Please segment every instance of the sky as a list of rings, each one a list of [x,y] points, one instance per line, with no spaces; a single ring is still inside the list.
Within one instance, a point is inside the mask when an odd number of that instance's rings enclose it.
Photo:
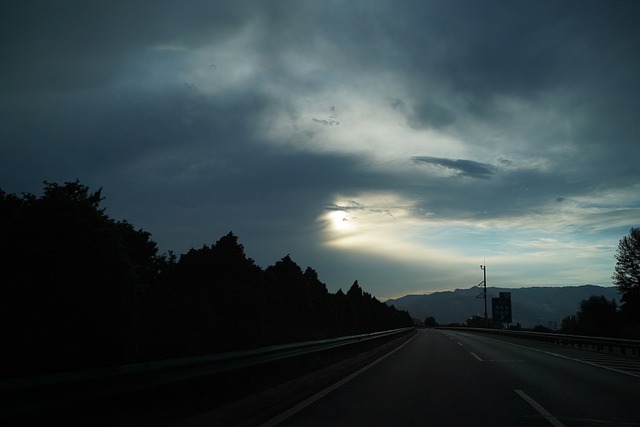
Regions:
[[[287,255],[302,268],[313,267],[331,292],[348,289],[356,279],[364,290],[381,299],[475,286],[484,280],[480,265],[486,265],[487,285],[505,287],[596,285],[611,286],[618,241],[640,222],[640,2],[616,0],[541,1],[495,0],[267,0],[245,1],[165,0],[57,1],[3,0],[0,20],[0,188],[9,193],[42,195],[43,181],[61,183],[78,180],[92,191],[101,188],[107,215],[147,231],[163,253],[183,254],[233,232],[249,257],[264,269]]]

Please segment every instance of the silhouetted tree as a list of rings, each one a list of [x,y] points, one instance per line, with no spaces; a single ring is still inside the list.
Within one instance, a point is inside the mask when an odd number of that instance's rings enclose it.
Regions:
[[[597,335],[608,336],[615,332],[617,328],[617,307],[615,301],[609,301],[602,295],[600,296],[592,296],[581,302],[580,309],[577,315],[578,324],[583,329],[585,334],[592,335]]]
[[[310,287],[300,267],[288,255],[265,270],[265,286],[267,301],[267,316],[266,320],[267,336],[276,342],[289,342],[308,339],[312,336],[312,323],[309,315],[312,311],[311,306],[311,294]]]
[[[129,258],[139,279],[140,288],[147,289],[158,281],[159,276],[170,263],[175,261],[175,258],[170,251],[169,257],[163,255],[158,255],[158,250],[157,243],[151,239],[151,234],[141,229],[137,230],[129,223],[126,220],[115,222],[115,223]]]
[[[237,237],[229,232],[210,247],[205,245],[200,249],[192,249],[180,257],[175,267],[169,270],[156,289],[151,289],[148,314],[150,332],[156,345],[149,352],[151,357],[176,357],[211,353],[255,346],[262,342],[262,330],[261,326],[263,291],[262,286],[262,271],[251,259],[246,257],[243,246],[237,242]]]
[[[348,335],[355,334],[357,330],[356,323],[355,312],[351,303],[341,288],[332,296],[335,302],[337,314],[336,312],[338,327],[336,335]]]
[[[624,236],[619,242],[616,255],[615,254],[616,262],[615,271],[612,277],[614,283],[621,294],[622,308],[622,315],[626,330],[635,337],[640,337],[640,228],[631,228],[628,236]]]
[[[311,308],[312,312],[308,314],[311,319],[312,327],[312,339],[318,339],[327,338],[336,335],[338,327],[336,313],[336,306],[327,289],[326,285],[319,280],[317,272],[308,266],[303,274],[310,288]]]
[[[438,326],[438,324],[436,320],[433,316],[429,316],[425,318],[424,322],[424,326],[428,328],[432,328]]]
[[[478,315],[473,315],[472,317],[466,320],[466,324],[468,327],[483,328],[485,327],[485,322],[484,317],[482,317]]]
[[[594,296],[580,302],[580,310],[575,315],[566,317],[562,320],[561,329],[563,333],[571,334],[595,336],[613,336],[620,335],[620,331],[616,301],[609,301],[603,296]]]
[[[577,316],[575,315],[569,315],[562,319],[561,324],[561,332],[566,334],[573,335],[577,334]]]
[[[41,198],[25,193],[22,198],[2,192],[0,200],[0,270],[3,276],[0,304],[1,341],[3,345],[4,366],[12,370],[11,374],[32,373],[116,364],[132,360],[136,357],[135,337],[136,325],[135,319],[138,278],[118,228],[98,206],[102,200],[101,189],[93,192],[77,181],[61,185],[45,182],[44,193]]]
[[[390,306],[381,302],[361,288],[357,280],[352,285],[345,296],[342,303],[345,309],[346,321],[349,326],[349,333],[353,334],[364,333],[414,326],[414,322],[408,312],[397,310],[394,306]]]
[[[353,314],[352,317],[351,333],[357,333],[368,332],[364,326],[367,325],[366,319],[363,319],[366,308],[364,305],[363,296],[363,291],[356,279],[346,294],[346,298],[349,303],[349,307]]]
[[[253,259],[246,256],[243,245],[239,244],[237,236],[230,232],[217,241],[212,249],[217,263],[218,274],[217,291],[220,300],[218,306],[220,311],[218,317],[224,325],[228,325],[227,340],[231,348],[237,348],[242,346],[251,347],[261,344],[264,327],[262,323],[264,296],[263,273],[261,268],[256,265]]]

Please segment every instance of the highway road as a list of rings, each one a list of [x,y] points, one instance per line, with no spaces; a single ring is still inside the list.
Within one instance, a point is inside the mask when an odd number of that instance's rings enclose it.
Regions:
[[[490,336],[450,330],[420,330],[412,339],[385,357],[267,422],[265,426],[573,426],[640,426],[640,360],[582,350],[566,349],[548,344],[532,342],[509,342]]]

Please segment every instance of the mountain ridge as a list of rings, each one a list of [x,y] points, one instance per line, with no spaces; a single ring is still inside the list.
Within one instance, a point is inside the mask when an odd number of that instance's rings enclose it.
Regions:
[[[539,324],[554,329],[559,328],[563,319],[568,316],[576,314],[580,307],[580,302],[592,296],[598,296],[602,295],[609,300],[614,299],[618,305],[621,297],[616,287],[586,284],[577,286],[547,287],[541,286],[518,288],[487,287],[487,315],[491,318],[491,299],[498,297],[500,292],[511,292],[512,310],[512,324],[520,323],[522,327],[529,328]],[[484,301],[482,297],[483,289],[475,286],[467,289],[456,289],[452,291],[441,291],[428,294],[411,294],[395,299],[390,299],[384,302],[400,310],[405,310],[414,318],[422,320],[430,316],[434,317],[439,324],[463,323],[474,315],[484,317]]]

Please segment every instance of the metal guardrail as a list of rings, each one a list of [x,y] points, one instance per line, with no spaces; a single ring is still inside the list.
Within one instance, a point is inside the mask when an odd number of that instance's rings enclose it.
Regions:
[[[264,347],[248,350],[149,362],[88,370],[0,380],[0,418],[43,408],[68,404],[135,391],[248,367],[354,344],[361,343],[410,331],[416,328],[410,327],[365,334]]]
[[[640,340],[636,340],[589,336],[558,334],[560,333],[551,333],[509,330],[476,328],[454,327],[440,327],[440,329],[445,329],[466,330],[476,332],[492,334],[550,342],[560,345],[569,346],[588,347],[602,352],[606,347],[610,353],[617,351],[624,356],[629,351],[632,355],[640,357]]]

